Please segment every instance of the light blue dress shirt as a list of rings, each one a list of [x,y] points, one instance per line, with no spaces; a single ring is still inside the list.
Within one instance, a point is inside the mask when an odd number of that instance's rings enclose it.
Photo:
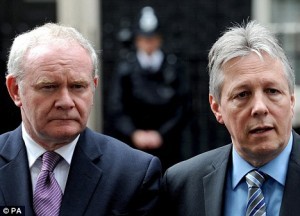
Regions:
[[[262,189],[266,203],[267,209],[267,216],[278,216],[280,210],[288,165],[290,153],[291,153],[293,138],[292,133],[291,135],[288,144],[282,152],[274,159],[268,163],[257,169],[263,172],[269,176],[262,186]],[[246,208],[248,192],[248,187],[245,181],[244,176],[251,170],[255,168],[246,161],[241,157],[239,155],[233,147],[232,154],[232,165],[229,169],[227,175],[227,179],[225,195],[224,216],[241,216],[246,214]]]

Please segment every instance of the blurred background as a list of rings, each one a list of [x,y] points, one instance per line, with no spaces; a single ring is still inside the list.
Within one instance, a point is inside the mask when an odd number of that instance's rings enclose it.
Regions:
[[[164,38],[163,49],[167,52],[176,54],[183,64],[187,72],[191,101],[190,117],[184,130],[181,145],[182,159],[188,158],[205,151],[212,149],[230,142],[230,138],[225,128],[216,121],[209,107],[208,100],[208,86],[207,55],[211,46],[225,29],[235,23],[240,23],[251,19],[255,19],[271,28],[277,35],[285,50],[296,73],[296,83],[300,86],[300,0],[184,0],[87,0],[0,0],[0,70],[1,74],[0,93],[0,133],[12,130],[20,124],[20,114],[18,109],[11,101],[7,93],[5,85],[5,77],[7,56],[13,38],[18,34],[46,22],[58,22],[73,26],[90,39],[98,51],[101,59],[101,72],[100,77],[101,83],[96,93],[95,104],[89,123],[90,127],[100,132],[112,135],[111,128],[111,122],[106,112],[110,109],[106,103],[110,95],[110,84],[118,59],[122,58],[133,47],[133,28],[141,8],[148,6],[153,7],[160,22],[162,34]],[[297,131],[300,124],[300,109],[297,102],[294,123],[294,127]],[[297,87],[296,96],[299,91]]]

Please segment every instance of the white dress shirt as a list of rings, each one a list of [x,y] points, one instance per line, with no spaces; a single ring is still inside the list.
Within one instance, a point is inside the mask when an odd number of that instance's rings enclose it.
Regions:
[[[44,154],[46,150],[34,141],[29,135],[25,129],[25,128],[22,122],[22,136],[26,147],[29,165],[31,176],[33,192],[34,192],[36,183],[42,166],[42,160],[40,156]],[[76,144],[79,138],[79,134],[72,142],[54,151],[57,153],[63,158],[57,165],[54,170],[54,174],[57,181],[60,186],[63,193],[65,189],[68,176],[72,158]]]

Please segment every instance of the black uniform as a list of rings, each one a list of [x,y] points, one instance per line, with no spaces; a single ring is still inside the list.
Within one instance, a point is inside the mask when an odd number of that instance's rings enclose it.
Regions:
[[[161,160],[164,168],[168,167],[180,160],[180,149],[181,133],[187,119],[188,97],[188,87],[187,78],[185,72],[179,63],[175,55],[165,55],[163,62],[159,70],[154,72],[150,68],[146,70],[142,68],[135,54],[131,54],[128,58],[119,64],[113,78],[113,84],[110,91],[111,95],[108,110],[110,114],[110,119],[115,130],[115,135],[126,142],[130,143],[130,137],[135,130],[142,129],[156,130],[163,136],[163,147],[154,151],[148,151],[151,153],[158,156]]]

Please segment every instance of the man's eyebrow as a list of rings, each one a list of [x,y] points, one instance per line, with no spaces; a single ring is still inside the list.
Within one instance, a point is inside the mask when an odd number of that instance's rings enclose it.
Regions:
[[[87,80],[81,79],[79,80],[74,80],[69,83],[72,84],[80,84],[85,85],[89,83],[89,81]]]
[[[47,78],[42,78],[44,79],[37,80],[36,84],[35,82],[36,85],[51,84],[55,83],[55,81]]]
[[[75,79],[77,80],[73,80],[70,82],[75,83],[75,82],[78,83],[82,83],[89,82],[87,80],[83,79]]]

